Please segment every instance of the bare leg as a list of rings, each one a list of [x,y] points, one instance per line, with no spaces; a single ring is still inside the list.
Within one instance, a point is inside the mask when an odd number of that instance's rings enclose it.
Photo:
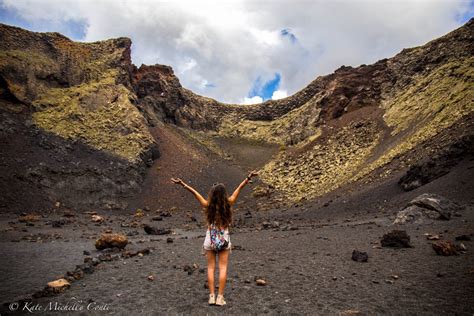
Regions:
[[[208,285],[210,292],[210,294],[214,294],[215,290],[214,279],[216,260],[216,254],[215,252],[211,250],[207,250],[207,263],[208,281]]]
[[[226,249],[227,250],[223,250],[218,253],[219,267],[219,285],[218,294],[223,296],[226,283],[227,271],[229,253],[230,251]]]

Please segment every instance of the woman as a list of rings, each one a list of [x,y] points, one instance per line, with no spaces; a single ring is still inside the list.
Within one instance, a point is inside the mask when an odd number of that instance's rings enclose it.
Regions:
[[[234,205],[241,190],[253,177],[258,175],[257,171],[252,171],[238,186],[229,198],[225,186],[221,183],[214,184],[209,192],[207,201],[195,189],[185,183],[180,179],[171,178],[173,183],[182,185],[186,189],[192,193],[205,210],[207,228],[206,237],[203,246],[207,253],[208,275],[208,283],[210,292],[209,299],[209,305],[213,304],[221,306],[226,304],[223,295],[226,281],[228,258],[231,247],[229,232],[229,227],[232,222],[232,211],[231,207]],[[225,245],[226,247],[217,251],[215,249],[215,234],[211,239],[211,232],[216,232],[222,235],[226,242]],[[219,286],[217,299],[215,296],[214,281],[214,276],[217,252],[219,261]]]

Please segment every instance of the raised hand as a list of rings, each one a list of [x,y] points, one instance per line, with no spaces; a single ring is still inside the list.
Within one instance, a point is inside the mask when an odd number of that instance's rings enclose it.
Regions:
[[[250,172],[248,176],[250,178],[255,177],[253,176],[258,176],[258,172],[255,170],[254,170]]]
[[[171,178],[171,181],[176,184],[184,185],[184,182],[179,178]]]

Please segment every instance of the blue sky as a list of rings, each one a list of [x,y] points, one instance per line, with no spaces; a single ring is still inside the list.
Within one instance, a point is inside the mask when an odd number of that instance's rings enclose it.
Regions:
[[[230,103],[256,103],[293,94],[304,87],[318,76],[330,73],[342,65],[355,66],[373,63],[380,59],[393,56],[404,48],[421,45],[454,29],[468,21],[474,14],[474,0],[389,1],[375,0],[306,1],[300,0],[287,1],[273,0],[271,5],[267,2],[245,0],[239,1],[200,1],[178,0],[174,1],[54,0],[0,0],[0,22],[36,31],[60,32],[74,40],[93,41],[122,36],[132,38],[132,59],[135,64],[162,64],[171,65],[183,85],[197,93]]]

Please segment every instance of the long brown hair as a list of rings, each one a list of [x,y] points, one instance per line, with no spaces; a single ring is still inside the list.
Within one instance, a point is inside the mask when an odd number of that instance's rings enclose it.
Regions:
[[[231,224],[232,220],[232,213],[231,206],[228,200],[228,195],[225,187],[223,183],[218,183],[213,185],[213,186],[209,192],[208,205],[205,211],[206,215],[207,222],[209,225],[214,224],[218,227],[223,228],[227,228]]]

